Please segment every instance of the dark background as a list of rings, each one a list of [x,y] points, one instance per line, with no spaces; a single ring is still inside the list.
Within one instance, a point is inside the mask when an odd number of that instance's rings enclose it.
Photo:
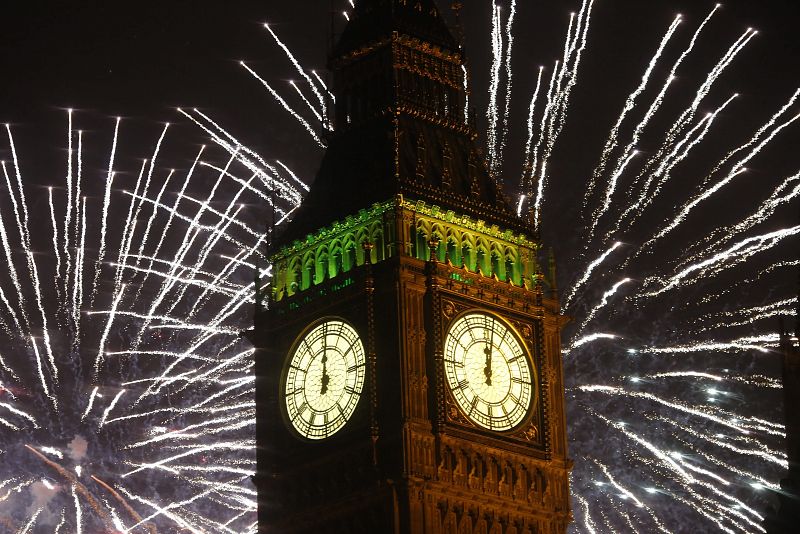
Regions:
[[[38,160],[65,146],[65,107],[76,108],[76,124],[90,120],[91,129],[111,129],[113,115],[137,120],[123,122],[123,129],[148,126],[153,139],[160,128],[155,122],[182,121],[174,106],[200,107],[261,154],[282,159],[311,180],[318,160],[308,155],[311,144],[303,130],[281,111],[265,90],[237,64],[242,58],[294,103],[290,87],[281,81],[298,77],[260,24],[269,21],[306,67],[324,69],[331,30],[330,5],[335,6],[335,27],[340,30],[344,21],[340,11],[348,6],[346,0],[244,1],[172,0],[165,2],[144,1],[20,2],[4,5],[2,35],[0,39],[0,121],[11,122],[20,140],[34,137]],[[597,0],[589,43],[570,115],[581,124],[561,146],[571,157],[561,159],[565,168],[553,167],[553,175],[584,172],[596,163],[602,141],[627,96],[634,87],[674,14],[683,13],[687,21],[675,40],[681,47],[714,4],[709,1]],[[695,88],[713,63],[748,25],[762,31],[735,62],[709,102],[719,102],[722,96],[738,90],[744,98],[730,110],[732,127],[757,125],[789,96],[800,80],[800,40],[796,36],[798,3],[791,0],[727,1],[708,29],[693,58],[688,61],[675,88]],[[569,12],[579,8],[579,1],[533,2],[519,1],[514,61],[515,81],[514,133],[524,132],[524,117],[538,65],[549,66],[560,56]],[[488,1],[464,1],[463,20],[473,79],[473,100],[482,115],[486,105],[490,30]],[[512,141],[506,182],[516,184],[520,138]],[[125,153],[147,150],[134,142],[123,145]]]
[[[332,29],[329,0],[245,1],[174,0],[166,2],[19,2],[3,8],[0,41],[0,122],[11,122],[27,185],[63,184],[66,156],[66,108],[75,108],[75,127],[85,131],[87,175],[103,179],[116,115],[124,116],[116,168],[138,170],[137,159],[150,156],[164,122],[173,122],[160,162],[163,167],[187,168],[199,144],[208,142],[204,134],[175,111],[175,106],[198,107],[267,159],[281,159],[310,182],[322,155],[305,132],[237,62],[243,59],[302,111],[287,81],[299,77],[261,24],[268,21],[306,67],[324,69]],[[638,118],[674,60],[715,3],[703,0],[597,0],[578,84],[572,96],[567,126],[550,163],[551,184],[544,220],[544,240],[556,249],[563,286],[580,271],[581,203],[583,185],[597,163],[606,136],[676,13],[686,16],[633,117]],[[681,168],[662,196],[660,207],[643,219],[638,231],[625,236],[632,244],[642,239],[693,191],[716,161],[744,141],[783,105],[800,84],[800,50],[798,2],[787,0],[726,1],[679,73],[669,98],[639,146],[647,155],[658,148],[661,137],[732,42],[750,25],[761,31],[718,82],[699,112],[709,112],[736,91],[741,95],[720,118],[713,135]],[[800,126],[787,129],[750,166],[750,171],[696,213],[691,223],[681,226],[652,254],[633,264],[629,276],[644,277],[679,257],[686,244],[719,224],[740,221],[783,178],[800,170]],[[578,10],[580,1],[519,0],[514,55],[515,89],[505,179],[507,193],[513,194],[519,178],[526,112],[539,64],[549,68],[561,55],[570,10]],[[626,344],[664,346],[692,340],[683,327],[708,310],[688,306],[704,294],[737,283],[774,261],[798,258],[796,238],[781,249],[719,279],[623,315],[603,316],[608,325],[627,329]],[[567,367],[573,381],[612,383],[630,373],[694,368],[717,372],[726,365],[740,372],[776,375],[778,360],[757,356],[694,357],[671,360],[625,360],[618,355],[625,348],[616,346],[574,359]],[[472,77],[473,103],[479,110],[479,129],[484,129],[490,53],[490,1],[466,0],[462,17]],[[739,287],[724,301],[716,301],[714,312],[767,303],[793,295],[797,282],[796,271],[787,269],[758,285]],[[570,416],[574,453],[587,452],[598,437],[610,452],[597,450],[598,456],[626,465],[626,460],[613,457],[624,445],[606,437],[607,429],[581,411],[573,395]],[[781,420],[779,396],[771,394],[726,404],[731,411]],[[759,232],[797,224],[797,204],[776,214]],[[706,388],[690,383],[666,392],[691,402],[704,402]],[[594,405],[599,411],[639,421],[639,405],[612,406]],[[745,331],[714,333],[719,339],[775,330],[774,320]],[[334,27],[341,30],[346,0],[335,0]],[[615,282],[608,278],[588,292],[587,303]],[[0,143],[0,159],[10,159],[5,140]],[[677,525],[686,510],[676,506]]]

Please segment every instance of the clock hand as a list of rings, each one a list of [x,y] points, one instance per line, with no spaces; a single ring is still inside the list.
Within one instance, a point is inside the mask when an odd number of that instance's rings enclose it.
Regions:
[[[322,361],[323,365],[321,383],[321,389],[320,394],[324,396],[327,392],[330,378],[327,372],[327,355],[323,353]]]
[[[486,378],[486,385],[492,387],[492,351],[493,341],[494,329],[492,328],[489,342],[484,350],[486,357],[484,371]]]

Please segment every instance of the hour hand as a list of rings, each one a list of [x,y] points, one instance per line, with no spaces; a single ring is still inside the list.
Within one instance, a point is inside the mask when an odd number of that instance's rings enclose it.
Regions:
[[[323,365],[322,372],[321,383],[321,387],[320,394],[324,396],[327,392],[330,378],[327,372],[327,355],[323,355],[322,360]]]
[[[484,349],[484,353],[486,356],[484,372],[486,378],[486,382],[485,382],[487,386],[492,386],[492,356],[491,345],[487,344],[486,348]]]

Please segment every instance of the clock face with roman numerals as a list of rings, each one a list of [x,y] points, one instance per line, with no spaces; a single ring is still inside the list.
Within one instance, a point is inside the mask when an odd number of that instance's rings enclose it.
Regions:
[[[534,385],[532,369],[527,355],[514,333],[505,323],[491,315],[474,312],[463,315],[454,322],[447,335],[444,350],[444,366],[447,383],[457,404],[470,421],[483,428],[496,431],[506,431],[517,427],[527,416],[531,407]]]
[[[353,415],[362,392],[365,379],[365,356],[363,344],[353,327],[343,321],[334,319],[325,321],[313,327],[296,342],[285,372],[284,391],[286,413],[294,429],[306,439],[321,440],[331,436],[340,430]]]

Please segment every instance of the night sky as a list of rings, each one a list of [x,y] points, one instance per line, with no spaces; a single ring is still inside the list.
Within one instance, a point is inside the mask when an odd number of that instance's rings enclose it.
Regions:
[[[130,163],[149,155],[164,122],[174,123],[163,165],[185,169],[205,135],[176,112],[175,107],[198,107],[263,156],[283,161],[311,183],[322,153],[302,129],[237,62],[243,59],[300,109],[287,81],[298,77],[261,25],[268,21],[306,67],[324,71],[331,34],[331,17],[328,0],[244,1],[171,0],[166,2],[18,2],[3,8],[0,42],[0,122],[10,122],[25,161],[27,185],[50,185],[63,179],[66,142],[66,108],[74,108],[89,146],[102,147],[87,154],[87,169],[103,169],[115,116],[124,116],[119,161]],[[581,261],[580,207],[585,180],[595,167],[608,132],[675,14],[682,13],[686,21],[653,78],[649,96],[714,3],[695,0],[597,0],[587,49],[570,106],[568,124],[553,156],[543,226],[544,241],[555,249],[562,287],[574,279]],[[638,146],[646,154],[652,154],[677,113],[686,106],[712,66],[748,26],[760,32],[717,83],[700,111],[708,112],[737,91],[740,96],[719,119],[720,125],[701,151],[691,157],[661,199],[662,211],[646,216],[639,228],[657,224],[691,193],[717,160],[744,141],[784,104],[800,84],[800,9],[794,0],[738,0],[725,2],[675,81],[674,92]],[[519,0],[513,64],[515,74],[510,137],[504,176],[506,192],[515,195],[521,167],[527,109],[539,64],[549,68],[561,54],[570,10],[578,10],[579,2]],[[634,263],[632,277],[643,277],[710,228],[747,214],[754,204],[750,199],[800,169],[800,127],[793,125],[750,165],[745,177],[706,206],[653,252]],[[607,317],[609,324],[635,325],[631,343],[661,345],[696,339],[681,332],[688,319],[705,313],[686,304],[734,283],[775,262],[798,257],[797,237],[761,258],[753,268],[725,273],[711,285],[701,284],[678,297]],[[479,111],[479,129],[484,130],[490,55],[489,1],[468,0],[463,13],[466,52],[471,68],[473,103]],[[793,295],[797,271],[787,269],[756,286],[739,287],[713,309],[714,314]],[[567,364],[577,382],[623,378],[637,371],[635,362],[619,364],[611,348],[605,347],[582,363]],[[750,398],[741,397],[729,408],[780,420],[779,396],[772,393],[750,408]],[[777,374],[776,361],[747,356],[729,363],[743,373]],[[765,230],[797,225],[797,201],[768,221]],[[579,452],[598,434],[583,419],[575,425]],[[610,284],[605,279],[571,313],[581,314]],[[691,356],[685,365],[718,370],[720,360]],[[333,1],[335,31],[342,29],[344,0]],[[632,409],[609,404],[594,406],[618,414]],[[588,401],[575,400],[569,417],[584,417],[578,406]],[[644,229],[624,236],[633,243],[646,237]],[[761,323],[752,332],[775,331],[775,323]],[[670,390],[674,395],[692,395],[692,386]],[[642,364],[642,371],[659,367],[650,360]],[[770,465],[769,477],[781,475]],[[0,158],[9,159],[3,143]],[[680,507],[669,512],[680,518]]]
[[[4,28],[0,46],[0,65],[5,79],[0,97],[2,120],[19,124],[19,134],[51,140],[63,119],[58,110],[69,107],[88,112],[93,119],[122,115],[144,123],[179,121],[175,106],[197,107],[208,111],[260,152],[287,160],[311,180],[316,169],[315,159],[305,157],[306,135],[236,62],[244,60],[280,88],[280,81],[298,78],[260,24],[269,21],[306,66],[321,70],[325,68],[331,21],[328,0],[214,2],[202,0],[172,0],[168,2],[18,2],[4,8]],[[635,86],[661,36],[676,12],[686,15],[685,34],[691,32],[713,6],[713,2],[616,0],[597,2],[589,50],[582,71],[581,86],[571,109],[582,125],[573,133],[581,138],[561,143],[570,154],[568,169],[554,169],[554,175],[583,172],[596,163],[597,152],[572,149],[585,143],[599,148],[626,96]],[[704,37],[696,57],[685,67],[680,84],[692,88],[733,40],[749,25],[762,31],[717,87],[720,94],[738,91],[747,99],[736,108],[734,125],[751,126],[790,94],[800,76],[800,42],[796,39],[797,5],[790,0],[728,1]],[[524,115],[538,65],[550,66],[560,55],[569,12],[580,7],[577,2],[520,2],[514,65],[518,98],[513,113],[520,119],[513,130],[523,133]],[[470,1],[462,14],[478,109],[485,109],[490,40],[487,2]],[[346,1],[334,1],[336,30],[341,30]],[[53,138],[48,147],[57,148],[64,144]]]

